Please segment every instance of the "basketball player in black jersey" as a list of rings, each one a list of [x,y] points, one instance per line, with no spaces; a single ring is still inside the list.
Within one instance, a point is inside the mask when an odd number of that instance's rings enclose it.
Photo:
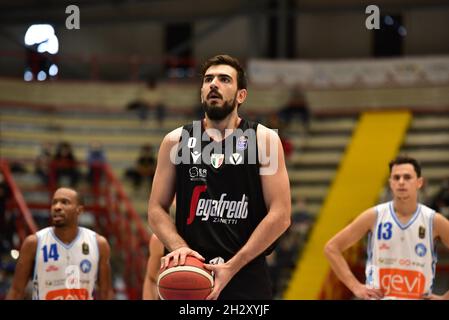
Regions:
[[[170,252],[162,258],[162,267],[166,267],[172,258],[176,264],[184,265],[187,254],[205,261],[207,268],[215,273],[215,286],[208,299],[272,299],[272,292],[265,257],[273,248],[273,244],[290,224],[291,210],[290,187],[281,142],[275,131],[238,117],[238,109],[247,97],[247,84],[244,70],[235,58],[225,55],[219,55],[206,60],[202,70],[201,102],[205,113],[205,119],[174,130],[165,137],[161,144],[149,203],[148,216],[150,227]],[[167,212],[176,193],[176,220],[174,225]],[[211,264],[210,260],[219,257],[223,258],[224,263]]]

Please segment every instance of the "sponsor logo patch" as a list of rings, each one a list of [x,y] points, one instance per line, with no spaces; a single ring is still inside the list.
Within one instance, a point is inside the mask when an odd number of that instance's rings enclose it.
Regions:
[[[88,292],[86,289],[82,288],[83,289],[64,289],[51,291],[46,294],[45,299],[46,300],[88,300],[89,294],[88,296]]]
[[[45,269],[46,272],[50,272],[57,271],[60,269],[56,266],[54,265],[50,265]]]
[[[417,299],[421,298],[424,293],[425,287],[425,276],[420,272],[416,271],[399,269],[387,268],[382,268],[379,270],[380,286],[383,291],[385,296],[395,297],[400,298]]]
[[[248,145],[248,138],[245,136],[240,136],[237,140],[236,145],[236,149],[242,151],[246,149],[247,149]]]
[[[91,269],[92,265],[90,261],[86,259],[85,259],[81,261],[80,266],[80,270],[84,273],[88,273]]]
[[[424,239],[425,237],[426,230],[424,226],[420,226],[419,229],[419,237],[420,239]]]
[[[418,243],[415,247],[415,251],[418,256],[421,257],[425,256],[427,252],[427,249],[425,245],[421,243]]]
[[[214,168],[218,169],[223,163],[224,158],[224,154],[217,154],[213,153],[211,156],[211,163]]]
[[[233,153],[229,158],[229,162],[234,165],[238,165],[242,163],[243,161],[243,156],[239,153]]]
[[[84,255],[88,255],[89,253],[89,245],[87,243],[83,242],[82,247],[82,252]]]

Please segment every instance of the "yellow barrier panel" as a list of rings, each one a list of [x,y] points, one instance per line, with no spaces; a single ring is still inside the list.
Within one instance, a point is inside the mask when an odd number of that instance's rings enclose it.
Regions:
[[[334,180],[330,188],[308,242],[305,247],[301,258],[298,262],[288,287],[284,295],[284,299],[318,299],[329,272],[330,268],[323,252],[324,245],[330,238],[366,208],[375,205],[389,175],[388,163],[396,156],[404,138],[412,116],[408,111],[387,111],[385,112],[369,112],[363,113],[344,154]]]

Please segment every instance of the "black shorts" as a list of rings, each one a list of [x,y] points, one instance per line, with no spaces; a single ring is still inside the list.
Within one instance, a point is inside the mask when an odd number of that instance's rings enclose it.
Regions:
[[[272,292],[272,286],[267,265],[264,257],[252,262],[243,268],[236,274],[222,291],[219,296],[218,300],[269,300],[273,299]]]

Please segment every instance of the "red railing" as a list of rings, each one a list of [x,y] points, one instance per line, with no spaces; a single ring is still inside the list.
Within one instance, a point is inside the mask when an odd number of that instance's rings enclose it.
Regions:
[[[113,231],[113,235],[116,239],[116,246],[125,263],[124,270],[124,278],[127,288],[127,294],[129,299],[140,299],[146,266],[146,254],[148,246],[149,237],[149,233],[145,227],[141,217],[137,214],[123,188],[122,184],[115,176],[109,165],[105,165],[104,170],[107,189],[106,190],[106,201],[110,220],[108,224]]]
[[[17,215],[16,224],[16,228],[21,244],[25,238],[28,234],[37,232],[38,229],[35,223],[32,215],[25,201],[23,196],[14,179],[7,161],[3,159],[0,159],[0,170],[3,174],[5,180],[11,192],[11,197],[13,201],[10,203],[12,207],[17,209],[19,214]]]

